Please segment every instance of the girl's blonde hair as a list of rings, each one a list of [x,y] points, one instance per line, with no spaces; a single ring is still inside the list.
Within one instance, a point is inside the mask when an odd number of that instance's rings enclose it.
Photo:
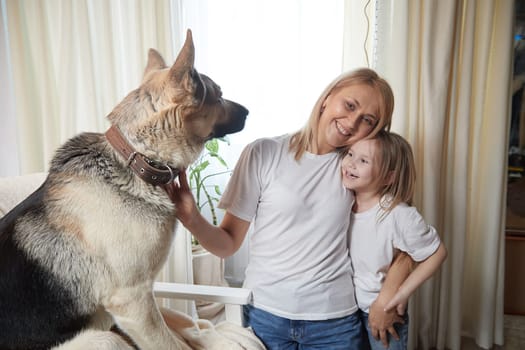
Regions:
[[[379,166],[376,173],[377,177],[378,192],[381,196],[381,206],[385,215],[397,205],[402,202],[412,205],[415,188],[416,178],[416,171],[414,158],[411,146],[403,137],[398,134],[382,130],[375,135],[373,139],[376,143],[377,148],[376,156],[374,160]]]
[[[312,144],[317,140],[318,127],[322,106],[327,98],[330,94],[348,86],[365,84],[370,86],[378,93],[380,100],[378,114],[379,120],[369,135],[370,137],[375,135],[379,130],[389,130],[394,106],[394,96],[391,88],[387,81],[379,76],[374,70],[367,68],[363,68],[341,74],[328,85],[318,99],[314,106],[307,123],[301,130],[292,135],[289,150],[295,153],[295,159],[299,160],[307,149],[312,149]]]

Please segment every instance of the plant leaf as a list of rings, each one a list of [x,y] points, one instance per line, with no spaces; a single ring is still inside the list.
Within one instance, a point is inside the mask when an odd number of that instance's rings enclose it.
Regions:
[[[213,153],[217,153],[219,148],[218,140],[216,139],[212,139],[208,141],[207,141],[205,145],[205,147],[209,152]]]
[[[192,173],[195,172],[195,173],[199,173],[201,172],[209,166],[210,162],[207,160],[206,160],[198,164],[192,169]]]

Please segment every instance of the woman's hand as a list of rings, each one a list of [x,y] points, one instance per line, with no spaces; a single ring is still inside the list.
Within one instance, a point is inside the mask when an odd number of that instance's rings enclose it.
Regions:
[[[172,202],[175,204],[175,214],[176,216],[184,226],[189,227],[196,214],[198,211],[196,204],[187,179],[186,169],[181,169],[178,178],[178,183],[174,181],[168,184],[164,185],[164,188]]]
[[[394,327],[394,323],[404,323],[404,320],[398,315],[403,315],[405,311],[404,307],[400,307],[399,313],[391,309],[386,309],[387,303],[399,292],[400,287],[410,274],[415,264],[408,254],[400,252],[393,261],[389,269],[378,297],[370,307],[369,312],[369,325],[371,332],[375,339],[380,339],[385,346],[388,346],[388,332],[396,339],[400,339]]]
[[[212,225],[199,211],[187,180],[185,169],[182,169],[179,175],[178,183],[174,182],[163,187],[171,200],[175,205],[175,215],[180,221],[198,240],[203,247],[212,253],[222,258],[228,257],[237,251],[242,243],[250,225],[250,221],[243,220],[231,214],[227,210],[219,226]]]
[[[369,316],[368,321],[370,330],[372,335],[376,340],[380,339],[384,346],[388,348],[388,332],[398,341],[399,337],[394,327],[394,323],[404,323],[404,320],[397,314],[396,310],[386,310],[384,303],[378,298],[372,304],[369,309]]]

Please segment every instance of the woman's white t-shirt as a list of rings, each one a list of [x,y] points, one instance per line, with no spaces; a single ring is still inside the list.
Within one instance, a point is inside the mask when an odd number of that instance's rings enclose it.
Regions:
[[[364,212],[352,214],[350,233],[350,252],[354,274],[354,282],[357,301],[360,309],[368,313],[370,306],[377,297],[379,293],[391,263],[399,251],[405,251],[416,263],[425,260],[437,250],[440,244],[440,239],[435,229],[426,223],[415,207],[409,206],[405,203],[401,203],[391,210],[387,215],[381,216],[384,212],[378,205]]]
[[[340,160],[336,152],[318,156],[307,152],[298,162],[294,158],[294,154],[289,151],[290,135],[256,140],[244,149],[218,206],[235,216],[252,223],[253,230],[250,235],[249,258],[244,286],[252,290],[254,306],[282,317],[299,320],[323,320],[347,316],[357,310],[352,281],[351,265],[348,253],[348,232],[353,194],[343,187],[340,177]]]

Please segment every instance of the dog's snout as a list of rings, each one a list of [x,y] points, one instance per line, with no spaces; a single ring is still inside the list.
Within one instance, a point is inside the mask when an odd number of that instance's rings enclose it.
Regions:
[[[241,105],[232,101],[225,101],[227,106],[226,110],[227,117],[225,120],[221,121],[215,125],[213,132],[213,137],[223,137],[229,134],[235,133],[240,131],[244,128],[245,124],[246,118],[249,112],[248,109]]]
[[[235,103],[237,107],[240,110],[239,113],[244,114],[245,118],[249,114],[249,110],[242,105]]]

